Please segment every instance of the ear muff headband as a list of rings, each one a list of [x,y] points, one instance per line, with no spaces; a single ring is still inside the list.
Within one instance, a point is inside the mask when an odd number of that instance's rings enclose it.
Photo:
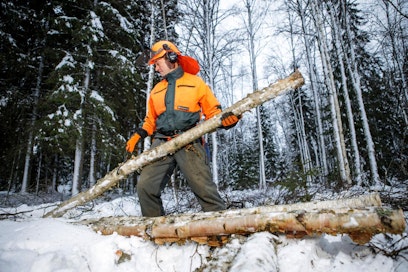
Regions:
[[[166,55],[166,57],[169,61],[171,63],[176,63],[178,59],[178,54],[170,49],[170,48],[167,44],[163,44],[163,48],[166,52],[165,57]]]

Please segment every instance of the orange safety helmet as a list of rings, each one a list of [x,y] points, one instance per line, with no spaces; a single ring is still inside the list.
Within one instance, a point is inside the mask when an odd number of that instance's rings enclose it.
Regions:
[[[148,63],[150,65],[154,64],[155,61],[160,58],[164,56],[165,54],[172,53],[177,55],[176,61],[181,65],[184,71],[195,75],[199,72],[200,68],[199,64],[197,60],[189,56],[183,56],[179,50],[174,44],[169,41],[165,40],[164,40],[156,42],[152,47],[151,50],[152,51],[152,55]]]
[[[181,54],[177,47],[172,43],[168,41],[164,40],[157,42],[153,45],[151,49],[152,53],[152,57],[150,59],[148,63],[150,65],[154,64],[155,61],[160,58],[164,56],[168,51],[176,53],[177,55],[181,55]],[[170,50],[165,50],[167,49],[163,48],[167,46]]]

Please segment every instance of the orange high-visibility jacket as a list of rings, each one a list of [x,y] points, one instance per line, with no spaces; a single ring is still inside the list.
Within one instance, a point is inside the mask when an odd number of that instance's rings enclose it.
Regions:
[[[175,131],[184,131],[196,125],[204,114],[206,120],[221,112],[221,107],[219,102],[207,84],[198,76],[190,74],[185,72],[179,67],[154,87],[150,94],[147,109],[147,113],[142,128],[147,131],[148,135],[152,135],[156,131],[165,135],[170,135]]]

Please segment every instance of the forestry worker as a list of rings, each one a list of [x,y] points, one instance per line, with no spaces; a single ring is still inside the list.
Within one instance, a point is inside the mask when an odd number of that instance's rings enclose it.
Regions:
[[[198,124],[203,116],[206,120],[221,112],[221,105],[207,84],[197,74],[199,70],[198,62],[193,58],[182,55],[176,46],[168,41],[159,41],[152,46],[152,56],[149,61],[149,65],[155,64],[155,71],[161,75],[162,79],[152,90],[149,97],[146,116],[142,125],[127,142],[126,150],[132,154],[137,143],[148,136],[152,136],[152,148],[157,146],[173,138]],[[193,142],[176,152],[146,166],[142,169],[137,186],[137,191],[143,216],[152,217],[165,215],[161,197],[161,192],[170,179],[174,168],[178,166],[198,200],[204,211],[215,211],[225,209],[225,204],[218,192],[216,185],[212,180],[211,170],[206,159],[206,153],[200,139]],[[228,129],[236,125],[239,120],[237,116],[229,112],[220,116],[223,128]]]

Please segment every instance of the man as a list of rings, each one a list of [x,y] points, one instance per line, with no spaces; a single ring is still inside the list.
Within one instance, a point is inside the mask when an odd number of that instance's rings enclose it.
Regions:
[[[196,60],[187,56],[183,56],[174,44],[168,41],[159,41],[152,46],[153,56],[149,61],[149,65],[155,64],[155,69],[163,78],[153,89],[150,94],[147,109],[147,114],[143,124],[127,142],[126,150],[132,154],[138,141],[152,135],[152,148],[153,148],[197,125],[204,114],[206,120],[221,112],[220,104],[210,89],[201,78],[195,75],[199,71],[199,66]],[[216,185],[212,181],[211,170],[206,161],[206,153],[200,141],[194,141],[178,151],[143,168],[137,186],[137,191],[143,216],[151,217],[164,215],[164,209],[162,205],[161,192],[169,180],[177,164],[204,211],[215,211],[225,209],[225,204],[218,193]],[[236,125],[239,118],[230,112],[221,117],[223,128],[228,129]]]

